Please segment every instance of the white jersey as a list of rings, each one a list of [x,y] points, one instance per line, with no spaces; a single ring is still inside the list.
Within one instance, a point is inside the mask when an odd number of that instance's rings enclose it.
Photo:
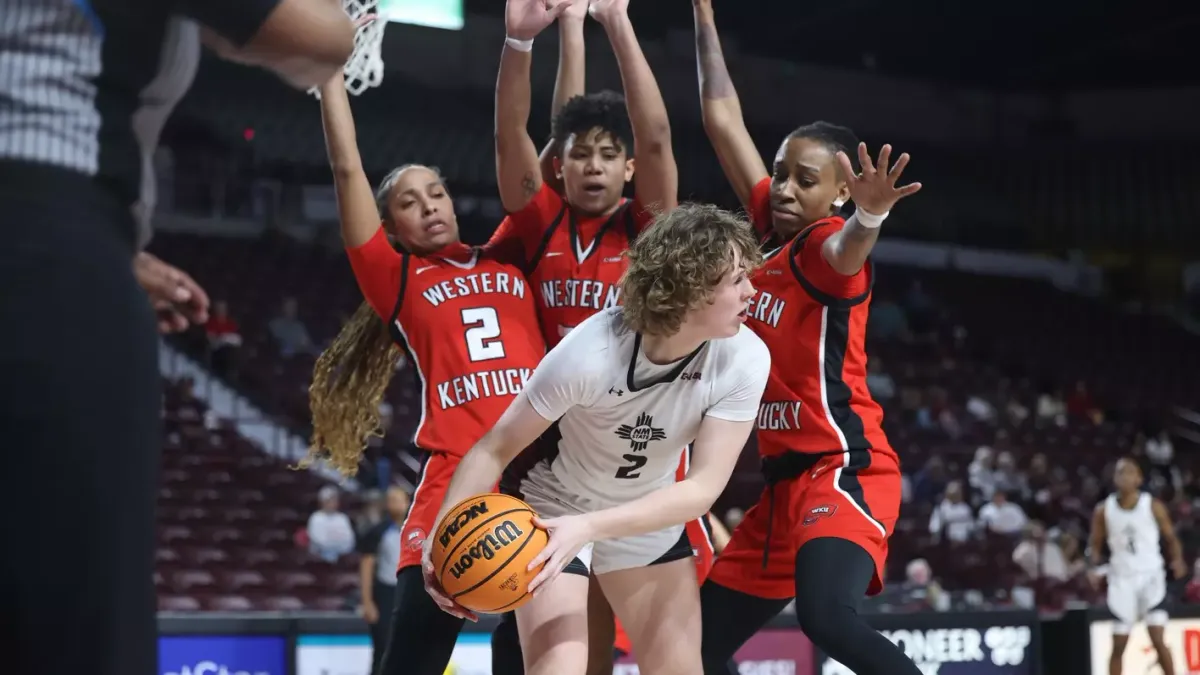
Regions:
[[[704,416],[736,422],[754,421],[770,369],[770,355],[764,343],[744,325],[734,337],[708,341],[686,358],[666,366],[649,363],[641,351],[641,335],[625,326],[621,306],[598,312],[571,331],[540,363],[524,391],[535,410],[547,420],[558,420],[561,434],[557,455],[550,467],[556,479],[570,492],[601,505],[623,504],[674,482],[681,450],[695,439]]]
[[[1110,552],[1109,576],[1123,577],[1164,572],[1164,563],[1160,547],[1160,531],[1153,513],[1153,499],[1148,493],[1141,493],[1134,507],[1127,510],[1119,506],[1117,494],[1113,493],[1104,502],[1104,514]]]

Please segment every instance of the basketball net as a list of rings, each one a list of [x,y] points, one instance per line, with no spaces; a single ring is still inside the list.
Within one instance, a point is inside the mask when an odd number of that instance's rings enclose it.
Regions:
[[[358,96],[367,89],[380,86],[384,75],[384,64],[381,54],[382,42],[387,19],[381,16],[357,31],[353,51],[343,70],[346,89],[350,95]],[[343,5],[352,22],[357,22],[366,15],[375,13],[379,0],[343,0]],[[319,87],[313,87],[307,91],[320,100]]]

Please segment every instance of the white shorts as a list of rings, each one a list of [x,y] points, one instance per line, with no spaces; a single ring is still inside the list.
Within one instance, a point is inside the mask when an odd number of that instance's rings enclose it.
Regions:
[[[564,571],[570,573],[591,573],[600,574],[670,562],[692,556],[693,552],[684,524],[680,524],[661,530],[636,536],[604,540],[587,545]],[[523,480],[520,488],[524,499],[543,519],[594,512],[611,506],[570,493],[552,472],[549,462],[539,462]]]
[[[1107,606],[1116,619],[1113,631],[1115,635],[1128,635],[1138,621],[1144,621],[1150,626],[1161,626],[1166,624],[1169,615],[1161,607],[1166,598],[1166,579],[1163,571],[1133,575],[1114,575],[1110,570],[1107,581]]]

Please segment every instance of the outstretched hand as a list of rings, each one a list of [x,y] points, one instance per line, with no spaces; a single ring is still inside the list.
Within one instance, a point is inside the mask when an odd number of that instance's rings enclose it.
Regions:
[[[917,182],[897,187],[897,183],[910,160],[910,155],[906,153],[901,154],[897,161],[889,168],[892,146],[884,145],[881,149],[877,161],[873,162],[865,143],[860,143],[857,150],[862,169],[862,173],[855,173],[849,158],[844,152],[838,152],[837,157],[847,181],[851,198],[857,207],[871,214],[882,215],[890,211],[899,200],[914,194],[922,188],[921,183]]]
[[[531,40],[574,5],[581,2],[585,4],[587,0],[508,0],[505,12],[505,24],[507,36],[517,40]]]

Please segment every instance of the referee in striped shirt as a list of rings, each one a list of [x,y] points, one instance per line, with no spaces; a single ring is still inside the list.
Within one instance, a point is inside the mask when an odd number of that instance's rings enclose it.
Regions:
[[[161,399],[154,317],[142,282],[154,278],[141,263],[135,278],[133,261],[148,238],[155,193],[149,163],[167,116],[193,80],[202,40],[227,58],[272,69],[299,88],[324,83],[342,67],[353,48],[353,26],[336,0],[0,0],[0,327],[0,446],[8,487],[0,491],[4,516],[0,529],[0,648],[5,671],[25,675],[150,675],[157,672],[153,575],[154,513],[161,443]],[[184,318],[204,310],[195,304],[178,306]]]

